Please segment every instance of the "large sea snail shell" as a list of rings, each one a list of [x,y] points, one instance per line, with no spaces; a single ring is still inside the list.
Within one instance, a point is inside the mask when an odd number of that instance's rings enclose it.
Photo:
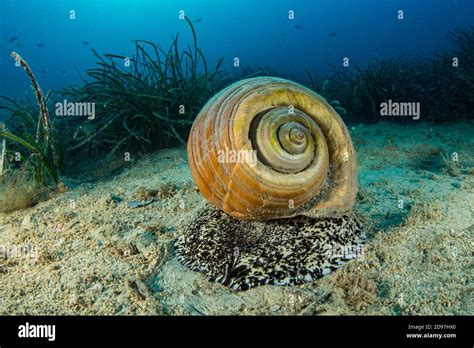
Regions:
[[[254,220],[265,220],[303,215],[316,218],[335,217],[345,214],[353,208],[357,191],[357,166],[355,153],[347,127],[334,109],[318,94],[292,81],[271,77],[260,77],[242,80],[229,86],[210,99],[198,115],[190,132],[187,149],[191,171],[199,189],[206,199],[216,207],[239,219]]]
[[[348,131],[340,117],[322,97],[300,85],[287,80],[269,77],[262,77],[238,81],[213,97],[203,108],[192,127],[188,143],[188,155],[192,174],[201,192],[217,209],[205,206],[195,220],[183,229],[175,245],[176,256],[185,266],[202,273],[209,279],[223,284],[235,290],[245,290],[261,285],[286,285],[299,284],[322,277],[358,255],[342,253],[348,247],[360,248],[363,244],[363,228],[355,215],[351,213],[357,190],[357,168],[355,154]],[[269,221],[242,221],[238,219],[255,220],[275,220]]]

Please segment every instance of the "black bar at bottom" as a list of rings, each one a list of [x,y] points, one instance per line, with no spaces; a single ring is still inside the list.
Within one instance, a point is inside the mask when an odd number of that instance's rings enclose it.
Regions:
[[[12,317],[0,317],[0,347],[6,348],[10,345],[41,344],[134,344],[213,344],[306,344],[400,344],[404,343],[418,345],[468,345],[472,347],[473,341],[473,317],[285,317],[49,317],[16,316]],[[55,325],[53,342],[52,336],[43,325]],[[28,335],[35,335],[43,332],[43,338],[23,337],[29,329]]]

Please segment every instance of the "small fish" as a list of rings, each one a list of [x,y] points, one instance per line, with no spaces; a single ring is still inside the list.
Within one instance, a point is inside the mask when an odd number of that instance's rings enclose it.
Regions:
[[[39,47],[44,47],[45,45],[45,44],[41,42],[36,45]]]
[[[135,208],[142,207],[146,206],[154,202],[154,198],[149,199],[151,200],[145,201],[130,201],[126,202],[127,207],[131,208]]]
[[[14,36],[10,38],[8,42],[11,43],[15,41],[16,40],[18,36]]]
[[[44,74],[48,73],[44,70],[42,70],[40,71]]]
[[[197,18],[195,21],[195,23],[198,23],[202,21],[204,19],[200,18]]]
[[[294,28],[296,29],[300,29],[303,27],[300,25],[294,25]]]
[[[331,31],[330,36],[335,37],[336,35],[336,33],[332,32]]]
[[[87,41],[83,41],[82,44],[85,45],[89,45],[89,42]]]
[[[21,48],[22,46],[22,44],[21,43],[17,43],[17,47]]]

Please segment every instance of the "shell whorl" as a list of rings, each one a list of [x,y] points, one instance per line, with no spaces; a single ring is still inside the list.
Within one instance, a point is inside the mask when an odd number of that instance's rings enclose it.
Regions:
[[[284,79],[269,77],[259,77],[239,81],[224,89],[208,101],[195,120],[188,141],[188,156],[192,174],[203,196],[216,207],[237,218],[253,220],[264,220],[302,215],[313,217],[333,217],[342,215],[352,209],[357,191],[357,167],[355,153],[348,131],[341,118],[321,96],[298,84]]]

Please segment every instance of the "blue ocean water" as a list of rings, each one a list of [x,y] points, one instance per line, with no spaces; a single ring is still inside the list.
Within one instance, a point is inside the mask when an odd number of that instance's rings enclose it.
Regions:
[[[233,57],[239,57],[241,66],[262,66],[298,77],[305,76],[304,66],[316,74],[328,71],[330,65],[340,66],[342,57],[349,57],[352,63],[362,65],[375,58],[430,55],[436,50],[450,47],[445,34],[449,31],[474,23],[474,1],[470,0],[287,0],[243,0],[233,1],[211,0],[100,0],[90,1],[68,0],[0,0],[0,94],[20,99],[32,92],[26,75],[15,68],[10,54],[14,49],[25,58],[35,72],[44,90],[58,89],[81,81],[76,69],[80,71],[94,66],[97,59],[91,52],[92,47],[100,53],[133,54],[131,40],[142,39],[168,46],[173,35],[179,33],[183,45],[191,41],[191,33],[184,21],[179,19],[179,11],[184,10],[186,15],[195,22],[199,43],[210,65],[215,64],[220,57],[224,57],[224,68],[234,70]],[[403,10],[403,21],[398,18],[398,10]],[[294,11],[294,19],[289,19],[289,11]],[[75,18],[71,19],[70,11],[74,11]]]

